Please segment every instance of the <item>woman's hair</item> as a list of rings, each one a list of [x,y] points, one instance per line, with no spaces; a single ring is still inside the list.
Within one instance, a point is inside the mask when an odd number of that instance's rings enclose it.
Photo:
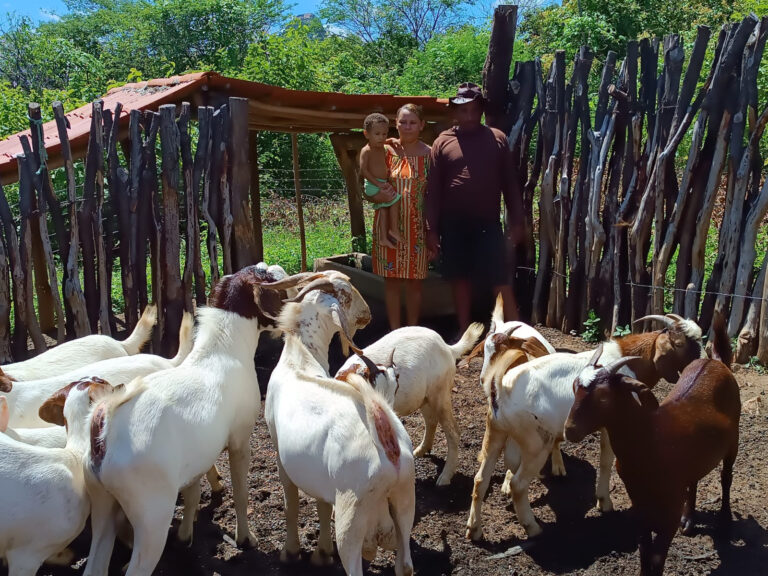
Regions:
[[[411,103],[406,103],[397,110],[396,116],[399,117],[402,111],[408,111],[414,114],[422,121],[424,120],[423,110],[422,106]]]

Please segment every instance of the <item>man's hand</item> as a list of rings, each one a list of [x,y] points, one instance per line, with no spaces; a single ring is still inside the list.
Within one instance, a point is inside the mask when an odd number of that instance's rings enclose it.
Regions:
[[[426,239],[426,243],[428,259],[431,261],[435,259],[438,256],[440,247],[439,234],[435,231],[427,231]]]

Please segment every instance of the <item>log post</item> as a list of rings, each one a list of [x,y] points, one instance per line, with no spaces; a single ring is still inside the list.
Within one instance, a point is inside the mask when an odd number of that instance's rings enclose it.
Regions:
[[[366,235],[364,211],[360,176],[358,168],[357,156],[362,146],[362,142],[358,145],[353,143],[353,148],[349,150],[349,144],[343,135],[332,133],[330,139],[345,182],[349,209],[352,240],[352,250],[356,252],[366,252]]]
[[[14,329],[11,342],[13,361],[19,361],[27,358],[28,317],[26,291],[26,274],[21,255],[21,251],[27,247],[20,247],[15,224],[7,198],[0,184],[0,218],[3,227],[10,265],[11,277],[11,283],[13,291]]]
[[[210,265],[210,274],[211,288],[217,283],[220,277],[218,263],[218,252],[216,240],[218,232],[212,209],[216,204],[215,200],[211,197],[213,182],[213,156],[215,156],[213,148],[213,134],[214,112],[212,107],[199,107],[198,112],[198,120],[200,131],[200,136],[196,153],[196,166],[202,174],[202,207],[203,215],[207,225],[206,239]]]
[[[53,110],[56,122],[61,148],[61,154],[66,174],[67,188],[68,216],[70,225],[66,260],[62,259],[66,271],[63,277],[63,292],[64,298],[72,317],[72,327],[76,339],[89,334],[90,330],[84,295],[81,287],[78,269],[78,256],[79,252],[76,183],[74,167],[67,130],[67,122],[62,103],[57,101],[53,103]]]
[[[740,363],[744,363],[748,362],[750,357],[754,356],[757,352],[759,341],[764,340],[768,338],[765,334],[759,335],[759,327],[761,315],[761,311],[765,306],[762,298],[768,264],[768,256],[764,256],[761,268],[751,292],[752,299],[750,300],[746,319],[738,337],[736,350],[734,356],[734,362]]]
[[[165,320],[165,298],[163,286],[163,271],[160,265],[162,247],[160,202],[159,197],[157,177],[156,143],[160,125],[160,115],[150,111],[146,111],[143,118],[143,124],[144,130],[147,135],[142,147],[142,171],[140,189],[140,239],[149,245],[151,275],[151,292],[152,302],[157,306],[157,317],[156,328],[153,332],[152,343],[152,349],[154,353],[160,353],[162,349],[162,342],[161,337]]]
[[[161,337],[163,352],[170,357],[178,350],[178,333],[181,323],[184,304],[184,296],[180,272],[179,204],[178,199],[179,177],[179,133],[175,121],[176,106],[172,104],[159,106],[162,161],[161,165],[162,191],[162,235],[160,263],[163,270],[163,279],[165,315],[164,332]]]
[[[249,138],[250,187],[251,220],[253,231],[254,257],[257,262],[264,261],[264,256],[263,235],[261,213],[260,178],[258,159],[258,131],[249,131]]]
[[[182,177],[184,189],[185,221],[185,259],[182,276],[181,286],[184,299],[184,311],[194,313],[193,294],[193,279],[196,259],[195,254],[195,246],[200,244],[196,239],[195,229],[197,225],[197,212],[194,200],[193,167],[193,161],[189,128],[189,123],[191,115],[191,105],[183,101],[177,123],[182,166]]]
[[[23,273],[22,291],[22,298],[25,306],[26,322],[36,352],[40,353],[46,350],[47,348],[35,311],[33,300],[33,252],[31,239],[32,233],[32,214],[34,198],[34,189],[29,170],[27,158],[20,154],[17,158],[19,174],[20,226],[19,236],[20,240],[20,260]]]
[[[10,317],[11,305],[11,296],[9,280],[9,260],[6,253],[4,242],[0,239],[0,364],[6,365],[14,360],[11,351]]]
[[[301,193],[301,186],[299,170],[299,156],[297,134],[291,133],[292,154],[293,174],[297,209],[298,213],[300,239],[301,247],[301,272],[307,271],[307,262],[306,243],[304,217]]]
[[[213,136],[212,153],[213,157],[212,182],[210,200],[211,204],[209,208],[212,214],[218,214],[219,219],[217,223],[222,251],[223,270],[225,275],[233,273],[232,248],[232,223],[231,198],[228,175],[229,169],[228,135],[230,130],[228,105],[225,104],[213,113]]]
[[[230,182],[231,208],[233,226],[232,257],[233,270],[237,270],[256,263],[253,226],[249,195],[251,170],[249,164],[248,99],[232,97],[229,100],[229,119],[230,125],[228,142],[231,174]]]
[[[488,50],[483,70],[483,90],[486,99],[485,114],[487,125],[497,128],[508,134],[514,121],[507,112],[509,101],[509,81],[516,29],[518,7],[511,5],[500,5],[495,8]]]

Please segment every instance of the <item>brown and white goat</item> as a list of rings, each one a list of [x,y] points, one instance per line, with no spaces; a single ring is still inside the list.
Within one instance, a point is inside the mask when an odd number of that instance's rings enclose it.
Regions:
[[[516,472],[507,478],[502,491],[512,496],[518,519],[530,537],[539,534],[541,529],[534,517],[528,498],[528,485],[542,468],[549,454],[553,453],[553,468],[563,468],[556,445],[563,440],[563,427],[573,402],[572,382],[588,363],[591,352],[577,354],[551,354],[511,368],[497,369],[489,366],[481,380],[489,405],[480,467],[476,475],[466,536],[475,540],[482,537],[482,503],[499,455],[504,449],[507,468]],[[603,345],[603,360],[608,362],[640,352],[643,356],[624,369],[626,375],[640,378],[653,386],[661,376],[676,382],[679,372],[701,355],[701,331],[694,322],[680,318],[652,317],[668,324],[664,330],[611,340]],[[614,458],[608,440],[604,434],[601,439],[601,455],[596,492],[598,504],[603,511],[612,510],[609,483]]]
[[[722,520],[730,521],[730,492],[733,465],[737,455],[741,406],[739,387],[730,370],[731,350],[723,318],[718,314],[714,326],[713,359],[697,359],[688,366],[661,405],[648,387],[634,379],[617,373],[618,368],[633,359],[623,357],[601,368],[596,366],[601,350],[597,352],[573,384],[575,400],[565,425],[565,437],[576,443],[595,430],[606,428],[617,457],[617,468],[641,522],[640,551],[642,576],[662,575],[669,547],[679,523],[687,534],[693,527],[697,482],[722,462]]]

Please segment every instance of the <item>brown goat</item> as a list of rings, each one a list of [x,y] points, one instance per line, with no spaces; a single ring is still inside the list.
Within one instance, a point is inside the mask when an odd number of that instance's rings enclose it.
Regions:
[[[713,359],[697,359],[687,367],[666,399],[660,405],[648,387],[638,381],[616,373],[619,368],[633,359],[623,358],[602,368],[597,368],[598,353],[574,382],[575,400],[565,426],[565,437],[577,443],[588,434],[606,427],[617,458],[617,468],[641,522],[640,552],[642,576],[658,576],[662,574],[669,547],[679,523],[687,534],[693,529],[697,482],[723,461],[721,476],[722,494],[721,519],[730,521],[730,492],[733,465],[737,455],[741,406],[739,387],[730,370],[731,350],[723,317],[717,314],[714,324]]]

